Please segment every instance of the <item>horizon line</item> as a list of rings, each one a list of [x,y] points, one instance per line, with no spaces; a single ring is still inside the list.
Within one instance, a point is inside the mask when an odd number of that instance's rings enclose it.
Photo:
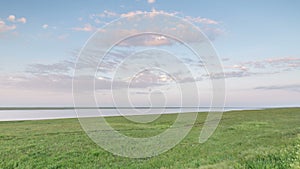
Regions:
[[[113,106],[93,107],[84,107],[86,106],[78,107],[70,107],[72,106],[64,107],[53,107],[47,106],[43,107],[37,106],[39,107],[29,106],[23,106],[21,107],[0,107],[0,111],[7,110],[67,110],[86,109],[178,109],[185,108],[183,109],[190,108],[288,108],[295,108],[300,107],[300,106],[247,106],[228,106],[220,107],[200,106],[164,106],[166,107],[160,106],[138,106],[134,107],[126,106],[115,107]]]

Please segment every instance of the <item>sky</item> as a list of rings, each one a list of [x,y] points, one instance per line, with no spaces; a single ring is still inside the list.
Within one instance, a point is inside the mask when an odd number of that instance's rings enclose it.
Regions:
[[[1,1],[0,10],[0,107],[19,106],[73,106],[72,79],[76,60],[87,41],[96,31],[100,31],[111,22],[117,20],[151,12],[179,18],[194,25],[204,33],[213,46],[222,65],[225,76],[226,88],[225,87],[226,97],[225,106],[257,107],[264,106],[300,106],[300,52],[299,48],[300,40],[300,10],[299,12],[300,2],[295,0],[263,1],[219,1],[213,0],[209,1],[189,0],[185,1],[173,0],[135,0],[91,1],[87,2],[66,0],[40,1],[36,0],[20,1]],[[139,46],[129,41],[113,48],[111,56],[107,56],[104,64],[112,62],[112,58],[118,54],[127,56],[130,52],[144,50],[150,48],[160,48],[160,53],[150,52],[147,56],[156,55],[160,62],[172,67],[171,72],[175,73],[176,64],[181,65],[176,61],[170,61],[168,54],[161,51],[172,51],[198,74],[197,84],[203,97],[203,106],[208,106],[211,101],[211,93],[208,79],[203,78],[205,73],[201,66],[194,65],[193,55],[180,44],[167,41],[165,36],[145,35],[147,36],[135,39],[135,41],[147,39],[149,43],[145,43]],[[165,90],[167,85],[161,85],[149,87],[149,79],[155,77],[166,84],[173,84],[172,79],[165,78],[169,75],[158,70],[137,73],[137,77],[143,76],[137,82],[133,77],[130,81],[135,83],[131,89],[135,93],[131,97],[140,105],[149,105],[149,93],[152,104],[161,106],[163,96],[160,90]],[[121,105],[125,105],[123,96],[127,97],[121,87],[129,84],[117,81],[115,90],[117,99],[111,98],[113,94],[103,86],[113,73],[107,69],[98,70],[97,78],[99,82],[97,99],[107,105],[111,105],[114,99],[119,101]],[[127,64],[134,65],[135,61],[141,64],[151,65],[153,58],[141,60],[139,55],[132,55],[131,59],[126,59]],[[179,97],[175,86],[168,88],[171,105],[176,103],[172,99]],[[154,30],[163,29],[165,25],[153,24],[148,27]],[[187,79],[184,88],[190,89],[185,92],[191,95],[193,91]],[[124,67],[119,76],[129,76],[128,67]],[[120,32],[124,32],[125,26],[118,28]],[[182,36],[189,36],[188,32],[182,32]],[[136,68],[131,66],[132,72]],[[120,64],[120,60],[114,60]]]

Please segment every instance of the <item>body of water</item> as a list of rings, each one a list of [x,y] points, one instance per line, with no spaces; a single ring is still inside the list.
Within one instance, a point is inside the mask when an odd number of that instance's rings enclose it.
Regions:
[[[0,121],[8,121],[31,120],[53,119],[72,118],[76,118],[78,117],[75,110],[71,108],[31,108],[23,108],[25,109],[19,108],[2,108],[0,111]],[[94,109],[90,108],[91,109],[85,109],[83,108],[78,110],[79,113],[79,117],[85,117],[108,116],[123,116],[134,115],[157,114],[166,114],[182,112],[182,113],[189,112],[206,112],[210,111],[210,108],[168,108],[164,109],[160,108],[151,109],[145,108],[139,108],[135,109],[125,108],[118,109],[114,108]],[[228,107],[223,109],[225,111],[240,110],[254,110],[261,109],[263,108],[248,107],[250,108],[244,107]]]

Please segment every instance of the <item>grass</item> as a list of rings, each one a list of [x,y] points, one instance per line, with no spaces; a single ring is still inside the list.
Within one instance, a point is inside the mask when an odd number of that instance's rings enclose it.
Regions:
[[[196,123],[191,131],[186,138],[173,148],[165,153],[151,158],[141,159],[135,159],[120,157],[105,151],[93,142],[89,138],[82,129],[77,119],[42,120],[34,121],[0,122],[0,168],[47,168],[51,169],[64,168],[158,168],[242,168],[261,169],[261,168],[280,169],[291,168],[300,169],[300,108],[287,108],[283,109],[271,109],[261,110],[235,111],[224,113],[223,117],[217,129],[210,139],[203,144],[198,144],[199,134],[207,114],[199,113]],[[172,115],[164,115],[152,123],[144,124],[130,122],[126,119],[121,117],[112,117],[106,119],[116,130],[126,135],[136,137],[144,137],[156,135],[169,127],[178,115],[174,114]]]

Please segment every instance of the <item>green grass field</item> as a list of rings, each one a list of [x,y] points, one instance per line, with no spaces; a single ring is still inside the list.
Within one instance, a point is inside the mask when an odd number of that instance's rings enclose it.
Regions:
[[[187,137],[175,147],[165,153],[151,158],[141,159],[135,159],[120,157],[105,151],[93,142],[85,133],[82,129],[77,119],[42,120],[36,121],[0,122],[0,167],[5,169],[14,168],[47,168],[51,169],[62,168],[147,168],[176,168],[180,169],[185,168],[269,168],[271,169],[300,168],[300,108],[288,108],[284,109],[275,109],[240,111],[235,111],[224,113],[223,117],[217,129],[211,138],[203,144],[198,144],[199,134],[207,114],[199,113],[197,121],[195,125]],[[107,118],[111,125],[124,134],[136,137],[144,137],[157,134],[168,128],[176,117],[176,113],[172,115],[163,115],[153,123],[147,124],[142,124],[132,123],[121,117],[113,117]]]

